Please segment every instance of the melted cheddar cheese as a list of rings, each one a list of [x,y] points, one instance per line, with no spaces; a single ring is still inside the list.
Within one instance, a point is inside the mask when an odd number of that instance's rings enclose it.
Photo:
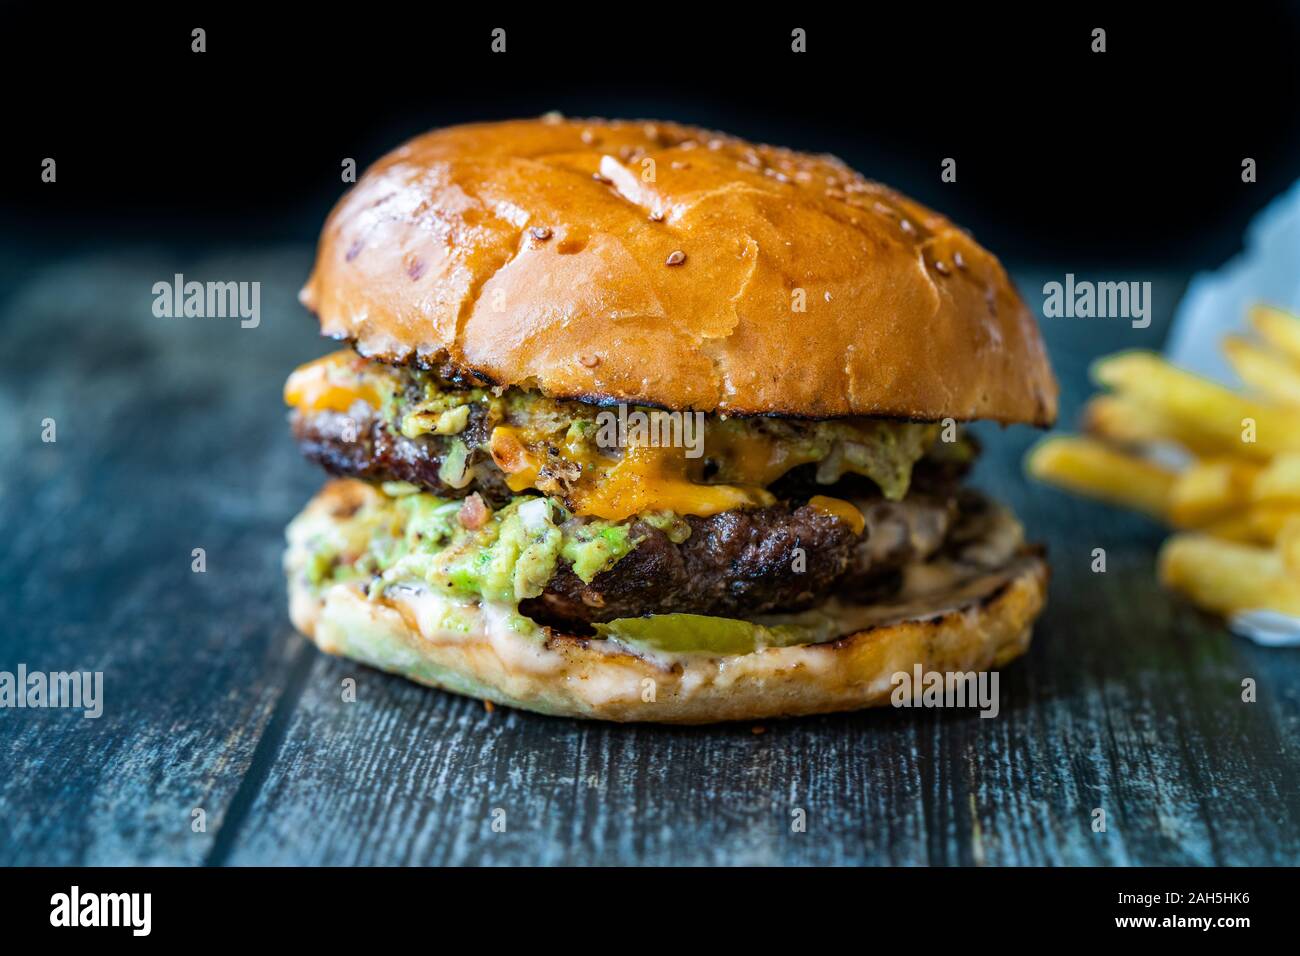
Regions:
[[[865,527],[865,517],[857,507],[845,500],[821,495],[816,495],[809,499],[808,506],[823,514],[837,518],[850,526],[856,535],[861,535]]]
[[[507,476],[506,483],[512,491],[521,492],[532,487],[537,480],[540,469],[540,462],[520,436],[519,430],[510,426],[498,426],[493,430],[489,442],[489,451],[495,463]]]
[[[696,483],[687,476],[687,460],[681,449],[638,446],[627,449],[624,457],[588,489],[580,489],[574,496],[577,513],[612,520],[622,520],[643,511],[666,510],[685,515],[707,516],[738,508],[766,506],[775,503],[775,497],[761,487]]]
[[[686,458],[681,448],[629,447],[621,458],[606,457],[591,447],[574,442],[564,442],[564,459],[581,467],[582,475],[568,497],[575,514],[619,521],[645,511],[672,511],[678,514],[705,516],[736,508],[764,506],[775,502],[774,497],[760,486],[752,487],[702,483],[691,479],[689,472],[695,462]],[[494,462],[507,476],[507,484],[514,492],[536,487],[543,459],[520,429],[500,425],[491,432],[490,447]]]
[[[322,411],[346,412],[359,400],[378,408],[383,403],[368,369],[360,368],[367,363],[353,352],[345,350],[330,354],[300,366],[290,375],[285,384],[283,396],[286,404],[307,413]]]
[[[709,425],[705,434],[705,454],[719,463],[721,478],[741,484],[765,487],[796,466],[818,461],[820,456],[816,450],[807,447],[798,448],[767,435],[755,433],[744,428],[733,420]]]

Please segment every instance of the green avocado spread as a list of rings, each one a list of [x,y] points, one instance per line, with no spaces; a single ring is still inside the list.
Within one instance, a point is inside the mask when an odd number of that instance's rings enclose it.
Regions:
[[[576,520],[556,499],[522,495],[489,515],[477,529],[465,528],[459,518],[464,503],[414,491],[412,486],[392,482],[349,517],[334,520],[316,530],[307,575],[314,585],[366,578],[371,596],[380,596],[389,584],[417,580],[448,596],[478,598],[510,606],[540,594],[562,563],[586,584],[638,546],[641,539],[632,532],[633,521],[617,523],[594,519]]]

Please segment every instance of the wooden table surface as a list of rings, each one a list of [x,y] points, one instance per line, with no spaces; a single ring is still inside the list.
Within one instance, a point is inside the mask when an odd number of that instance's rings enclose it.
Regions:
[[[1300,854],[1300,651],[1259,649],[1159,591],[1151,568],[1162,531],[1146,521],[1026,482],[1019,462],[1035,431],[988,429],[976,481],[1016,507],[1033,537],[1048,544],[1055,569],[1049,606],[1028,656],[1001,672],[1001,716],[982,720],[972,711],[882,710],[842,716],[694,729],[589,724],[485,707],[320,654],[289,627],[280,562],[284,526],[322,479],[293,448],[279,394],[290,368],[329,349],[294,298],[312,250],[295,246],[204,255],[141,247],[73,257],[7,256],[0,302],[0,670],[103,671],[104,716],[93,720],[65,710],[0,710],[0,864],[1295,864]],[[1044,330],[1064,391],[1063,424],[1075,422],[1091,356],[1125,346],[1158,346],[1186,276],[1155,282],[1157,321],[1145,331],[1107,320],[1050,320]],[[152,316],[152,284],[174,276],[261,281],[261,325],[245,330],[233,319],[162,319]],[[1044,275],[1019,274],[1022,289],[1037,303]],[[1107,549],[1107,573],[1089,571],[1094,547]],[[206,549],[207,572],[191,572],[192,549]],[[1244,677],[1257,681],[1258,702],[1241,701]],[[56,419],[57,442],[40,441],[44,418]],[[807,832],[791,832],[794,809],[806,810]],[[1093,808],[1106,810],[1107,832],[1092,831]],[[346,677],[356,678],[356,702],[342,701]],[[504,810],[505,832],[492,829],[495,810]]]

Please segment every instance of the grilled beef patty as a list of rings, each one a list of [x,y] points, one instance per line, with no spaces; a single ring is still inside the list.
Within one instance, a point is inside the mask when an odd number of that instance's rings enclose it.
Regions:
[[[330,474],[370,481],[406,481],[440,497],[462,498],[476,491],[494,508],[506,504],[515,494],[506,486],[505,477],[482,447],[488,440],[487,411],[482,405],[471,405],[466,430],[458,435],[470,448],[466,483],[459,487],[447,483],[439,474],[451,445],[451,438],[431,435],[410,439],[395,431],[364,403],[357,403],[348,414],[335,412],[293,413],[292,426],[295,438],[305,456],[319,464]]]
[[[632,532],[643,539],[634,551],[585,585],[567,568],[560,569],[540,596],[520,604],[521,611],[543,623],[566,626],[655,613],[691,613],[730,617],[807,609],[835,592],[849,598],[882,586],[902,565],[928,557],[940,549],[957,513],[956,499],[919,496],[900,502],[877,501],[866,510],[867,527],[860,537],[839,519],[808,507],[783,505],[751,510],[734,510],[707,517],[686,517],[692,532],[682,544],[674,544],[663,532],[639,522]]]
[[[428,434],[411,440],[397,432],[365,403],[357,403],[348,414],[328,411],[292,414],[293,433],[304,455],[334,475],[372,481],[406,481],[442,498],[460,498],[476,491],[493,507],[504,506],[514,495],[490,455],[484,449],[490,433],[485,407],[471,404],[467,427],[456,438],[463,440],[470,449],[466,483],[460,486],[450,485],[438,474],[454,439]],[[867,477],[847,472],[832,486],[815,481],[816,465],[800,465],[781,477],[768,488],[780,501],[805,500],[817,494],[859,499],[879,497],[879,488]],[[940,495],[951,495],[970,467],[978,448],[972,437],[964,436],[968,454],[960,460],[943,458],[947,445],[938,444],[912,466],[912,489]]]

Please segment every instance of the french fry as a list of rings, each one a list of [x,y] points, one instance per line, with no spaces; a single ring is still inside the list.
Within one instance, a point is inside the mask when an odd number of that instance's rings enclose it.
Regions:
[[[1259,529],[1249,513],[1238,513],[1209,523],[1198,530],[1213,537],[1244,544],[1272,545],[1272,539],[1261,535]]]
[[[1073,491],[1138,510],[1188,531],[1168,538],[1158,558],[1161,581],[1202,607],[1226,615],[1248,610],[1267,610],[1300,617],[1300,317],[1270,306],[1254,306],[1249,316],[1261,343],[1230,335],[1222,345],[1229,361],[1256,397],[1237,392],[1173,366],[1154,353],[1134,351],[1103,358],[1092,366],[1094,380],[1113,391],[1093,397],[1084,408],[1084,430],[1095,438],[1055,436],[1040,443],[1029,455],[1026,468],[1033,476]],[[1141,455],[1157,446],[1177,446],[1197,459],[1180,473],[1170,470]]]
[[[1026,463],[1030,474],[1039,479],[1088,496],[1141,511],[1158,518],[1165,518],[1170,490],[1175,480],[1173,472],[1140,458],[1118,451],[1092,439],[1054,435],[1044,440],[1031,450]]]
[[[1300,416],[1294,411],[1244,397],[1222,386],[1172,366],[1153,352],[1130,351],[1099,360],[1093,366],[1093,376],[1101,384],[1115,389],[1134,400],[1158,409],[1160,413],[1176,419],[1183,427],[1195,430],[1214,442],[1251,458],[1266,459],[1287,451],[1300,451]]]
[[[1248,508],[1211,521],[1197,529],[1207,534],[1233,541],[1272,547],[1278,540],[1283,529],[1291,519],[1300,517],[1300,507],[1271,505],[1253,505]]]
[[[1300,505],[1300,454],[1282,454],[1273,459],[1254,479],[1251,494],[1252,500],[1263,504]]]
[[[1265,609],[1300,616],[1300,578],[1287,572],[1281,555],[1275,550],[1228,542],[1201,534],[1175,534],[1165,542],[1158,559],[1160,579],[1168,587],[1184,594],[1200,606],[1225,615],[1239,611]]]
[[[1278,536],[1276,547],[1281,556],[1284,568],[1293,576],[1300,580],[1300,514],[1289,519],[1283,526]]]
[[[1233,448],[1209,440],[1192,428],[1185,428],[1177,420],[1161,414],[1158,409],[1130,398],[1114,394],[1098,394],[1089,399],[1082,412],[1083,430],[1114,443],[1126,446],[1140,446],[1154,444],[1167,444],[1180,445],[1201,457],[1232,453]]]
[[[1180,473],[1169,491],[1168,514],[1172,523],[1180,527],[1195,528],[1223,519],[1247,506],[1251,500],[1253,486],[1261,466],[1239,459],[1221,458],[1198,461]]]
[[[1262,543],[1271,544],[1277,541],[1283,529],[1290,520],[1300,515],[1300,507],[1292,507],[1272,505],[1256,505],[1249,509],[1245,514],[1255,540]]]
[[[1249,316],[1252,326],[1264,341],[1274,349],[1282,353],[1295,363],[1300,364],[1300,317],[1274,306],[1260,304],[1252,307],[1249,311]]]
[[[1224,339],[1223,348],[1231,365],[1244,382],[1257,393],[1277,402],[1300,407],[1300,367],[1287,359],[1236,336],[1230,336]]]

